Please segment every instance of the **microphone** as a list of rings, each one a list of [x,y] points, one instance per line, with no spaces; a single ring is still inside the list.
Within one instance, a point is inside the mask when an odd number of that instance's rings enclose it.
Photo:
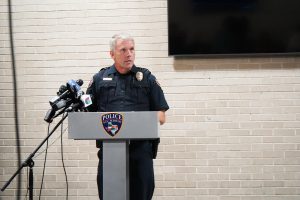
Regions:
[[[70,79],[67,83],[67,89],[72,92],[75,93],[81,90],[81,88],[82,87],[79,87],[83,85],[83,81],[80,79],[76,81],[75,81],[71,79],[71,81]]]
[[[44,118],[45,121],[49,123],[51,123],[53,120],[53,118],[55,114],[55,110],[52,108],[48,110]]]
[[[51,105],[51,109],[48,110],[44,119],[46,122],[51,123],[53,119],[64,112],[81,111],[86,111],[86,107],[92,105],[92,101],[91,96],[87,94],[85,95],[80,86],[82,86],[84,82],[80,79],[76,80],[71,79],[65,84],[67,85],[61,85],[58,92],[57,91],[57,96],[56,96],[49,101],[50,105]],[[57,114],[55,113],[59,110],[62,110]]]
[[[66,107],[69,103],[70,105],[71,99],[66,99],[68,100],[62,99],[56,103],[51,105],[52,107],[55,111],[60,110],[60,109]]]
[[[51,106],[59,102],[60,100],[68,98],[77,98],[81,96],[82,95],[81,86],[83,85],[83,81],[80,79],[76,80],[78,81],[73,80],[69,80],[66,84],[66,86],[62,85],[63,86],[60,86],[59,90],[57,93],[58,96],[55,97],[49,101],[49,102]]]
[[[70,106],[67,110],[67,112],[74,111],[87,111],[86,108],[91,105],[92,105],[92,100],[90,95],[88,94],[82,94],[79,99],[81,99],[77,101],[73,101],[70,105]]]
[[[59,96],[67,90],[67,86],[63,85],[61,85],[58,92],[57,93],[58,97]]]
[[[81,95],[80,99],[83,104],[84,109],[85,108],[91,105],[92,105],[92,100],[90,95],[88,94],[84,94],[86,95]]]
[[[82,79],[78,79],[77,81],[76,79],[76,83],[80,86],[82,86],[84,82],[83,81]]]

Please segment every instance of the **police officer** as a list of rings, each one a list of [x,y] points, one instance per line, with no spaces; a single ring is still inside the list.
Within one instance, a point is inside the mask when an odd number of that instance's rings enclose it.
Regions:
[[[86,92],[93,97],[93,104],[89,111],[111,112],[116,111],[157,111],[160,124],[165,123],[165,113],[169,108],[164,96],[163,92],[155,77],[149,70],[135,66],[135,46],[134,39],[130,36],[126,34],[118,34],[113,36],[110,42],[110,55],[114,62],[112,66],[102,69],[94,75]],[[154,183],[153,158],[155,158],[158,143],[153,141],[146,140],[138,141],[131,141],[129,145],[129,162],[130,170],[129,174],[130,180],[130,200],[151,200],[154,190]],[[99,149],[98,154],[99,160],[97,180],[99,197],[102,200],[102,145],[99,140],[96,143]]]

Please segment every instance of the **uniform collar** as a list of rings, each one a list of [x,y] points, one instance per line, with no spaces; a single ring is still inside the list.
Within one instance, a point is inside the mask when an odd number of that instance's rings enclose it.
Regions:
[[[115,65],[113,65],[108,69],[107,74],[108,75],[118,73],[115,67]],[[138,70],[136,66],[134,65],[133,65],[130,71],[134,73],[135,75],[138,71]]]
[[[115,65],[113,65],[108,69],[107,74],[108,75],[113,74],[117,72],[116,67],[115,69]]]
[[[132,71],[135,75],[138,71],[138,70],[136,66],[134,64],[131,69],[131,73]]]

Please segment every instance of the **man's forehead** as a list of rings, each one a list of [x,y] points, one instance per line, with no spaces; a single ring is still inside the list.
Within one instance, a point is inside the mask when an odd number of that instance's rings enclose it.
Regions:
[[[134,41],[131,39],[118,39],[116,42],[117,46],[123,46],[127,45],[134,46]]]

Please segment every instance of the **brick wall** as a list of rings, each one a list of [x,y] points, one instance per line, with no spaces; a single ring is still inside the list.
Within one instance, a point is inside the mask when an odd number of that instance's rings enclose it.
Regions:
[[[14,0],[12,4],[18,88],[19,111],[22,159],[26,158],[47,134],[47,125],[43,120],[45,113],[49,108],[48,101],[67,80],[80,78],[84,80],[84,90],[92,76],[99,68],[112,64],[108,50],[108,41],[110,36],[119,31],[130,32],[136,39],[137,58],[135,64],[149,68],[155,74],[163,88],[170,107],[167,113],[167,123],[161,127],[161,142],[155,165],[156,188],[154,200],[299,200],[300,191],[300,57],[269,57],[207,58],[175,59],[167,55],[167,0],[144,1],[140,0],[82,0],[50,0]],[[6,1],[0,1],[0,119],[0,180],[1,188],[17,169],[17,161],[13,113],[13,91],[8,29],[8,10]],[[69,199],[80,200],[97,199],[96,178],[97,156],[93,141],[75,141],[67,139],[66,123],[63,128],[64,157],[69,183]],[[56,131],[50,139],[42,200],[65,200],[66,188],[61,160],[60,131]],[[35,195],[39,193],[44,155],[44,146],[34,157]],[[15,199],[16,179],[5,191],[0,193],[0,199]],[[25,167],[22,171],[22,195],[26,195],[27,171]]]

